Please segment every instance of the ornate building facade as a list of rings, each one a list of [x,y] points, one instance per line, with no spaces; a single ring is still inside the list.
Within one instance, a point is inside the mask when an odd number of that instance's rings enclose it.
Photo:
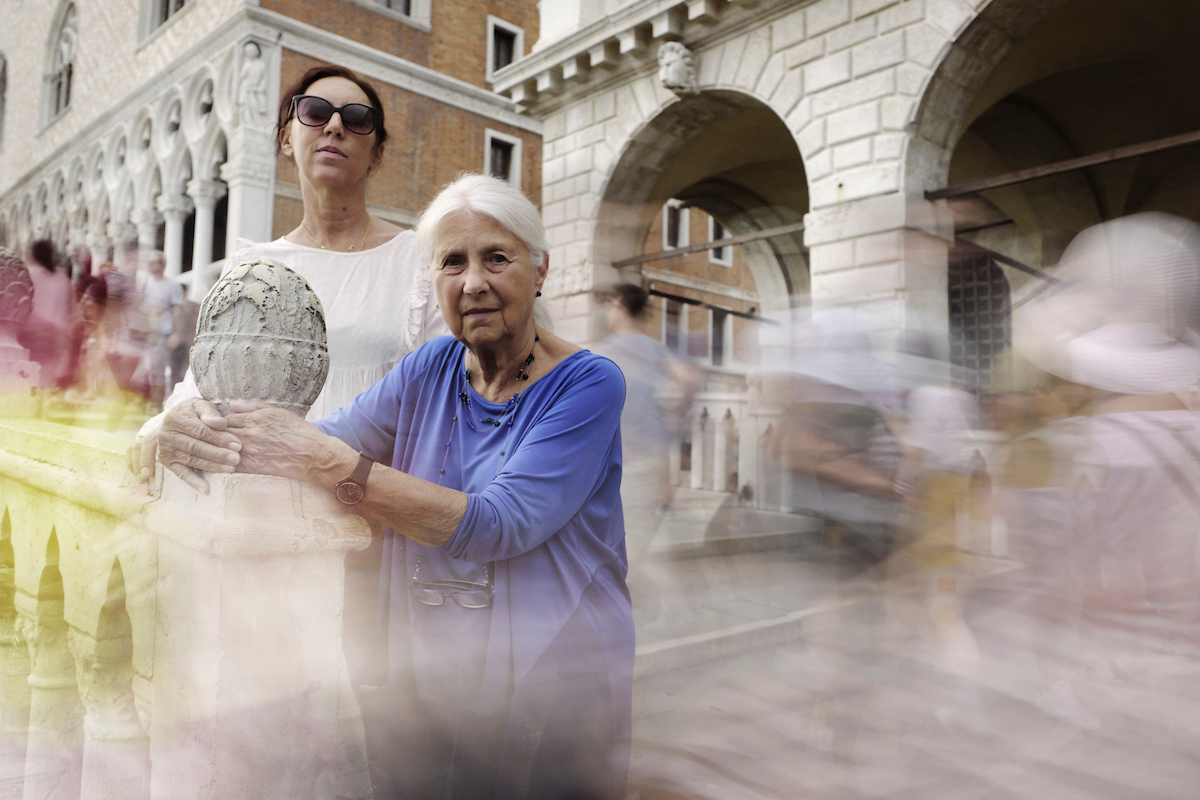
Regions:
[[[335,63],[350,67],[378,85],[394,136],[367,193],[372,214],[408,225],[437,189],[463,170],[490,170],[521,184],[536,196],[540,185],[540,121],[516,113],[513,102],[490,91],[492,69],[520,58],[537,37],[537,17],[532,0],[496,0],[486,3],[377,0],[120,0],[116,2],[3,0],[5,24],[0,31],[0,243],[21,252],[36,238],[48,237],[72,255],[86,249],[96,263],[116,258],[133,245],[164,250],[170,274],[189,286],[193,299],[200,299],[239,237],[259,241],[280,236],[298,223],[302,206],[293,164],[275,157],[272,135],[279,92],[314,64]]]
[[[1186,33],[1200,24],[1200,8],[1183,0],[557,0],[541,3],[541,35],[532,55],[497,73],[497,88],[544,125],[542,198],[553,249],[549,291],[562,332],[574,340],[591,341],[603,334],[603,314],[589,291],[622,276],[689,301],[691,313],[786,315],[797,305],[851,307],[884,339],[919,332],[985,388],[1012,335],[1008,318],[1010,297],[1036,284],[1076,233],[1106,218],[1153,209],[1200,220],[1200,148],[1196,147],[1200,116],[1186,89],[1200,64]],[[695,487],[725,487],[736,460],[739,485],[756,488],[756,446],[725,457],[723,443],[736,434],[742,443],[769,441],[772,421],[756,412],[744,379],[720,369],[696,409],[690,462],[704,472],[681,480]],[[749,239],[741,248],[753,286],[694,273],[681,278],[676,254],[647,262],[645,253],[667,250],[656,237],[664,206],[672,201],[717,220],[725,232]],[[1097,154],[1085,168],[1071,160]],[[678,313],[661,297],[663,315]]]

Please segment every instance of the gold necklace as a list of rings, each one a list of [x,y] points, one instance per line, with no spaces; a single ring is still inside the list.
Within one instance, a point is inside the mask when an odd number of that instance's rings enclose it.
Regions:
[[[373,217],[368,214],[368,225],[358,243],[357,246],[352,246],[348,252],[361,251],[361,250],[370,231],[373,223]],[[301,227],[309,238],[323,250],[328,250],[325,244],[318,239],[311,233],[302,220]]]

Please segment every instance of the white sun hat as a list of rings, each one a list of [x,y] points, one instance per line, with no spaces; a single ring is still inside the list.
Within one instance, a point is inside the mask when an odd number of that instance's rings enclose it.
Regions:
[[[1123,394],[1163,394],[1184,390],[1200,381],[1200,337],[1187,326],[1200,289],[1200,225],[1168,214],[1149,212],[1129,216],[1088,228],[1073,240],[1057,267],[1047,272],[1058,282],[1030,288],[1034,291],[1014,302],[1014,347],[1039,368],[1072,382]]]

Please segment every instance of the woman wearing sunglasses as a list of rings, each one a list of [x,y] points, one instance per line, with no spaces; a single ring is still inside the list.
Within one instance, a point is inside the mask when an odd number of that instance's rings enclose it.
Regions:
[[[385,536],[383,612],[390,646],[386,684],[371,696],[371,769],[376,798],[624,798],[629,752],[634,639],[620,498],[621,448],[619,429],[625,382],[615,364],[558,338],[534,320],[534,302],[547,274],[547,240],[539,212],[520,191],[495,178],[468,174],[443,190],[422,215],[416,240],[451,336],[436,338],[409,355],[379,383],[316,425],[264,404],[234,401],[225,448],[198,447],[201,469],[275,474],[320,484],[389,529]]]
[[[349,70],[335,65],[313,68],[281,95],[276,136],[277,151],[295,163],[295,179],[282,170],[281,179],[299,182],[304,209],[298,225],[284,237],[268,243],[238,242],[241,246],[227,265],[263,257],[282,261],[305,278],[321,299],[326,317],[330,363],[329,378],[309,414],[310,420],[325,417],[382,378],[408,351],[446,330],[431,293],[427,271],[418,267],[414,246],[415,235],[368,213],[366,189],[369,178],[382,161],[388,135],[382,101],[371,84]],[[143,482],[151,477],[156,457],[197,491],[207,491],[207,483],[173,447],[157,453],[162,416],[148,421],[131,453],[131,467]],[[214,411],[200,399],[190,372],[164,406],[177,409],[173,424],[193,436],[204,436],[203,412],[211,422]]]
[[[415,235],[368,213],[365,190],[370,176],[381,163],[388,135],[382,101],[372,85],[346,68],[324,65],[310,70],[281,96],[276,135],[277,152],[294,162],[295,178],[282,169],[281,179],[299,182],[304,209],[298,225],[284,237],[268,243],[244,243],[225,266],[262,257],[282,261],[306,279],[320,299],[325,313],[330,364],[327,382],[308,415],[311,420],[324,417],[376,383],[407,353],[446,330],[430,289],[428,271],[419,267],[414,248]],[[209,486],[186,453],[189,440],[219,437],[225,423],[215,408],[201,399],[190,370],[165,405],[168,412],[147,422],[130,453],[130,466],[143,482],[153,475],[155,457],[195,489],[206,492]],[[362,763],[364,749],[349,672],[365,681],[374,637],[381,549],[379,545],[347,557],[345,639],[348,673],[343,688],[344,763]],[[338,795],[357,797],[370,794],[365,773],[346,770],[338,774]]]

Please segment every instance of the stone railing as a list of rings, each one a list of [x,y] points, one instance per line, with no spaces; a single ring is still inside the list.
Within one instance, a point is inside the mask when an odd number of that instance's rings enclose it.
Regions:
[[[125,466],[125,437],[32,419],[0,419],[0,748],[0,797],[48,798],[333,798],[338,761],[344,663],[341,646],[344,552],[366,546],[371,533],[363,519],[347,514],[332,496],[310,485],[266,476],[210,476],[211,494],[198,495],[168,472],[148,488],[135,485]]]

